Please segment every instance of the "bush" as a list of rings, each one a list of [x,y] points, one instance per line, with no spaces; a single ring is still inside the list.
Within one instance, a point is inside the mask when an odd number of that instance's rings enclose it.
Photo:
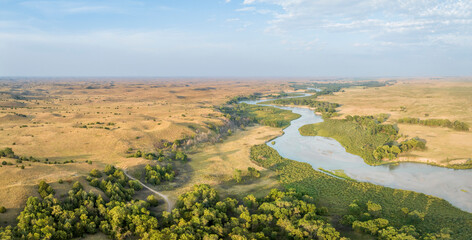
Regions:
[[[46,182],[42,180],[39,184],[38,192],[42,198],[46,198],[48,196],[52,194],[52,196],[55,192],[50,185],[46,183]]]
[[[128,183],[128,185],[136,191],[138,191],[142,189],[143,187],[139,181],[137,180],[129,180]]]
[[[102,173],[98,170],[96,169],[92,169],[90,173],[90,176],[97,178],[98,178],[102,177]]]
[[[158,206],[158,202],[159,203],[155,196],[153,195],[149,195],[146,199],[149,204],[153,207],[154,207]]]
[[[238,183],[240,183],[242,180],[242,171],[238,169],[235,169],[233,173],[233,179]]]
[[[2,150],[0,150],[0,157],[16,158],[14,157],[16,157],[12,149],[13,148],[6,148]]]
[[[6,212],[6,208],[4,206],[0,206],[0,213],[5,213]]]
[[[157,165],[153,167],[150,165],[146,165],[145,170],[146,174],[145,178],[146,182],[150,183],[154,185],[157,185],[164,181],[171,181],[175,178],[175,173],[172,168],[172,167],[171,163],[164,167],[157,164]]]
[[[252,167],[248,167],[248,173],[249,177],[259,178],[261,176],[260,171],[259,171]]]
[[[181,151],[177,151],[175,155],[175,159],[181,161],[187,161],[187,155]]]

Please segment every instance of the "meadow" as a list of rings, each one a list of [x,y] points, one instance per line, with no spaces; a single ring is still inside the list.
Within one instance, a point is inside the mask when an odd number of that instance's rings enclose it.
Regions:
[[[472,83],[469,79],[453,78],[437,78],[435,79],[398,79],[395,84],[382,87],[367,88],[361,87],[348,88],[330,95],[319,96],[318,100],[338,103],[342,106],[337,109],[341,119],[348,115],[375,115],[384,113],[390,116],[386,123],[397,124],[400,134],[406,138],[418,137],[426,141],[427,149],[423,151],[414,151],[400,157],[395,161],[411,161],[428,163],[444,166],[466,164],[470,163],[472,156],[469,145],[472,140],[472,131],[457,131],[451,128],[398,123],[398,119],[407,118],[432,119],[447,119],[453,122],[457,120],[472,127]]]
[[[237,96],[252,92],[276,93],[288,88],[282,81],[259,81],[249,80],[235,81],[231,80],[167,79],[16,79],[12,80],[4,79],[0,82],[0,149],[11,148],[18,156],[33,157],[42,161],[17,163],[14,159],[0,158],[12,164],[0,167],[0,206],[6,207],[7,212],[1,215],[2,225],[15,222],[16,217],[25,204],[28,196],[38,196],[35,187],[41,179],[57,186],[59,195],[66,193],[67,184],[56,184],[60,179],[66,182],[83,181],[92,168],[103,169],[106,164],[113,164],[123,169],[144,166],[150,161],[140,158],[129,158],[129,149],[154,152],[160,149],[163,143],[183,139],[198,139],[204,141],[206,136],[214,132],[215,127],[222,126],[228,123],[227,119],[214,108]],[[45,164],[46,159],[52,163],[75,162],[64,164]]]

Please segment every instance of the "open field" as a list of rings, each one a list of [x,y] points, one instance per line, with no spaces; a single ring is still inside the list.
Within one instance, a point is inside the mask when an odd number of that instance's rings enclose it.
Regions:
[[[193,148],[193,152],[189,155],[190,161],[187,163],[174,163],[174,168],[178,173],[174,181],[162,183],[157,186],[146,184],[150,187],[168,196],[171,205],[174,205],[180,195],[192,190],[193,186],[197,184],[208,184],[215,188],[223,196],[240,197],[248,194],[252,194],[258,197],[266,194],[272,189],[278,187],[278,183],[274,172],[265,169],[257,165],[250,160],[250,150],[252,146],[263,143],[273,138],[282,134],[282,129],[266,126],[249,127],[244,131],[238,131],[224,139],[224,141],[214,144],[203,143]],[[128,172],[137,178],[144,181],[144,166],[148,164],[155,165],[155,161],[146,160],[141,158],[128,158],[129,161],[118,164],[117,166],[124,169],[128,169]],[[233,174],[235,169],[239,169],[246,173],[248,167],[253,167],[261,172],[261,177],[257,179],[248,179],[241,183],[236,183],[233,179]],[[150,193],[148,190],[144,189],[136,193],[138,199],[145,199]],[[159,210],[165,210],[165,204],[162,200]]]
[[[246,195],[250,193],[259,196],[265,195],[270,189],[277,187],[277,180],[273,178],[275,174],[251,162],[250,157],[250,150],[253,145],[261,144],[283,133],[281,129],[265,126],[249,127],[246,131],[238,131],[220,143],[203,147],[189,156],[191,160],[185,170],[181,174],[181,183],[176,182],[177,187],[173,191],[163,192],[176,198],[181,194],[190,190],[196,184],[209,184],[219,190],[220,193],[225,196],[239,196]],[[232,179],[234,170],[238,169],[246,171],[248,167],[254,167],[261,172],[261,178],[245,183],[236,184]]]
[[[0,168],[0,204],[7,208],[7,212],[1,216],[2,224],[3,226],[5,220],[8,224],[12,224],[24,206],[28,197],[33,196],[39,197],[37,190],[38,181],[44,180],[48,182],[53,182],[53,186],[56,191],[56,196],[59,197],[67,192],[70,188],[72,183],[76,181],[81,181],[88,191],[94,188],[87,185],[81,176],[89,174],[87,173],[96,166],[85,163],[78,163],[55,165],[48,165],[41,163],[25,163],[25,169],[20,169],[14,165],[10,166],[4,166]],[[65,182],[62,184],[57,183],[61,179]],[[3,158],[2,160],[10,161],[9,159]]]
[[[14,159],[7,160],[14,165],[0,167],[0,206],[5,206],[7,211],[1,220],[11,223],[24,205],[28,196],[38,196],[36,186],[41,179],[53,184],[60,179],[74,181],[78,179],[85,181],[83,177],[93,168],[103,169],[106,164],[113,164],[125,168],[145,164],[148,160],[127,157],[129,148],[156,151],[164,139],[170,142],[204,132],[209,132],[211,127],[222,125],[226,121],[222,114],[214,110],[213,106],[221,104],[238,95],[246,95],[256,92],[272,93],[284,88],[282,81],[251,81],[175,79],[171,80],[155,79],[129,80],[79,80],[75,79],[63,80],[23,80],[0,80],[0,149],[10,147],[19,156],[33,157],[42,160],[47,159],[51,162],[62,162],[72,160],[76,163],[60,164],[51,164],[24,162],[17,165],[25,165],[25,169],[17,168]],[[266,127],[261,130],[250,130],[251,134],[243,137],[241,133],[236,134],[241,140],[232,147],[240,158],[249,156],[249,147],[238,147],[243,141],[260,143],[267,137],[275,135],[277,130]],[[63,194],[60,190],[63,186],[70,188],[66,183],[54,185],[58,190],[56,196]],[[210,161],[224,161],[222,156],[216,156]],[[219,150],[222,155],[229,146],[225,145]],[[144,198],[147,193],[143,192],[138,198]],[[91,160],[94,164],[86,164],[85,160]],[[228,166],[239,160],[231,160]],[[198,165],[191,165],[196,169],[202,166]],[[230,159],[235,155],[227,153]],[[208,174],[207,170],[216,168],[203,169]]]
[[[342,118],[346,115],[375,115],[381,113],[391,114],[387,123],[395,123],[398,118],[411,117],[423,119],[446,119],[463,121],[472,127],[472,82],[461,79],[451,79],[429,80],[402,80],[392,86],[373,88],[350,88],[345,91],[319,97],[320,100],[339,103],[343,106],[338,108]],[[441,165],[466,163],[472,156],[472,152],[466,144],[472,142],[472,132],[462,132],[440,127],[429,127],[417,125],[398,124],[400,133],[411,138],[416,136],[426,140],[427,151],[414,151],[400,157],[399,161],[409,161],[428,162]]]

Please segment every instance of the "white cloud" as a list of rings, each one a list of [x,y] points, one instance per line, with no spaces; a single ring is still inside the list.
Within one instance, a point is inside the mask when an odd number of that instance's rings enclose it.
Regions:
[[[254,11],[257,9],[254,7],[242,7],[244,8],[239,8],[234,11],[241,12],[245,12]]]
[[[106,5],[102,5],[94,4],[87,2],[75,1],[71,2],[59,1],[25,1],[20,4],[23,6],[35,9],[40,11],[44,13],[54,13],[71,14],[94,13],[110,12],[117,13],[122,13],[125,11],[122,9]]]
[[[251,4],[256,7],[260,4],[265,6],[270,5],[276,6],[280,11],[272,13],[273,18],[269,21],[268,32],[290,35],[297,31],[304,32],[310,31],[314,33],[325,32],[360,33],[367,37],[384,42],[384,38],[390,37],[399,44],[421,43],[426,44],[437,43],[449,36],[453,35],[472,36],[472,1],[468,0],[366,0],[362,1],[340,0],[245,0],[243,4]]]
[[[236,22],[240,20],[239,18],[230,18],[225,20],[227,21],[225,22]]]

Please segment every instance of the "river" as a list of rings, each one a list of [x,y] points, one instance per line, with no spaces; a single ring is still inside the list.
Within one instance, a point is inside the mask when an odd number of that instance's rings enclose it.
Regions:
[[[472,170],[457,170],[417,163],[401,163],[397,165],[391,165],[371,166],[365,163],[363,159],[359,156],[348,153],[340,143],[331,138],[316,136],[302,136],[297,129],[305,125],[322,122],[323,118],[312,110],[307,108],[270,105],[264,105],[291,111],[301,115],[301,117],[292,121],[290,126],[284,129],[284,134],[273,140],[276,144],[266,143],[271,147],[278,151],[280,155],[286,158],[302,162],[308,163],[316,170],[320,168],[328,170],[343,170],[349,177],[358,181],[368,182],[398,189],[410,190],[427,194],[445,199],[455,206],[465,211],[472,212]],[[269,101],[267,100],[243,101],[249,104],[256,104],[263,101]]]

